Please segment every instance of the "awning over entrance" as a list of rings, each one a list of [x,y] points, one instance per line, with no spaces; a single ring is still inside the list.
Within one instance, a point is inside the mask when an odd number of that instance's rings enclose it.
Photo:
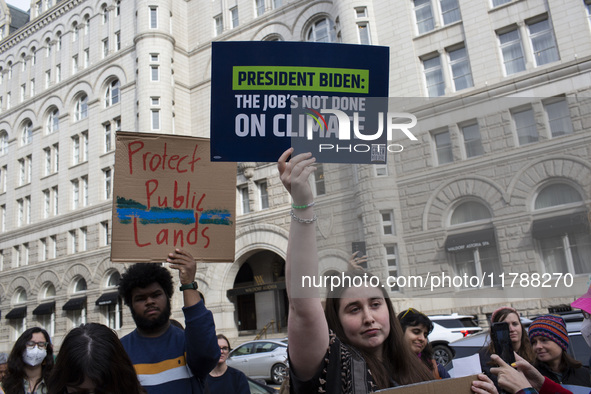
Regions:
[[[18,307],[14,308],[7,314],[6,315],[6,319],[18,319],[26,317],[27,311],[27,307],[25,306],[21,306],[23,307]]]
[[[460,252],[465,250],[496,245],[494,228],[487,229],[458,234],[448,236],[445,243],[446,252]]]
[[[83,309],[86,303],[87,297],[85,296],[83,297],[73,298],[66,302],[62,308],[64,310],[79,310]]]
[[[53,313],[55,309],[55,301],[51,301],[53,302],[49,302],[38,305],[33,311],[33,315],[47,315]]]
[[[97,299],[96,304],[98,306],[112,305],[117,303],[118,302],[119,294],[118,292],[109,292],[111,293],[107,293],[103,294]]]
[[[577,213],[542,219],[534,220],[532,226],[532,234],[534,238],[543,238],[555,236],[567,233],[568,232],[578,232],[589,231],[589,224],[586,212],[579,212]]]
[[[249,294],[266,291],[277,290],[281,290],[286,288],[284,280],[283,282],[276,282],[265,284],[256,285],[240,287],[227,290],[227,296],[229,297],[242,295]]]

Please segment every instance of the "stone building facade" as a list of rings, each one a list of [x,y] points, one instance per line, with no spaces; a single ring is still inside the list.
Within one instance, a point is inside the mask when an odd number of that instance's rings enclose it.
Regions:
[[[536,0],[407,0],[395,5],[382,0],[216,0],[211,2],[162,0],[111,1],[67,0],[31,2],[30,20],[0,42],[0,351],[7,351],[26,326],[42,325],[50,330],[58,347],[67,330],[83,321],[107,323],[123,335],[135,327],[129,313],[114,292],[124,266],[109,261],[115,131],[120,130],[208,136],[212,40],[253,40],[322,41],[390,46],[390,97],[401,97],[418,119],[416,143],[393,137],[405,149],[390,155],[386,166],[322,164],[317,170],[313,187],[317,196],[319,253],[322,273],[345,270],[353,248],[364,248],[369,256],[368,268],[381,277],[411,275],[423,278],[436,274],[480,276],[487,273],[572,273],[573,285],[553,291],[503,292],[497,282],[492,289],[467,289],[455,286],[434,289],[418,286],[392,286],[389,290],[398,308],[413,306],[428,312],[466,312],[484,318],[499,305],[509,303],[531,315],[571,301],[585,290],[591,267],[591,242],[586,217],[591,199],[590,125],[591,53],[590,5],[584,0],[573,0],[567,3]],[[273,320],[276,329],[285,330],[287,307],[284,278],[290,202],[277,177],[274,163],[237,163],[237,225],[235,262],[199,265],[197,279],[207,305],[214,313],[217,329],[232,338],[256,332]],[[173,317],[182,319],[180,296],[173,298]]]

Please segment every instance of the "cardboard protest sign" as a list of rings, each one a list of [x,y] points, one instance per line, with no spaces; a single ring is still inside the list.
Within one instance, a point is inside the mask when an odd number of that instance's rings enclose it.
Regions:
[[[209,139],[159,134],[117,132],[112,225],[111,260],[115,262],[162,262],[173,249],[180,248],[187,250],[198,260],[227,262],[234,260],[235,234],[236,165],[232,163],[212,163],[209,159],[210,154]]]
[[[471,386],[471,382],[478,380],[478,375],[468,376],[459,378],[443,379],[419,383],[387,389],[377,391],[378,393],[385,394],[438,394],[443,393],[466,394],[472,394]]]
[[[212,42],[211,116],[211,161],[246,161],[273,162],[292,145],[297,152],[311,151],[319,162],[363,163],[386,163],[387,123],[383,118],[386,113],[389,81],[389,48],[376,46],[298,42],[264,42]]]

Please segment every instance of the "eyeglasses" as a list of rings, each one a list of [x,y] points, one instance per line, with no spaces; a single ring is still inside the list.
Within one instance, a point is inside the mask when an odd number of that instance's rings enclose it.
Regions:
[[[32,349],[36,346],[41,350],[46,349],[48,342],[43,342],[27,341],[26,344],[26,348],[31,350]]]
[[[220,347],[220,350],[224,352],[228,352],[230,350],[229,347]]]

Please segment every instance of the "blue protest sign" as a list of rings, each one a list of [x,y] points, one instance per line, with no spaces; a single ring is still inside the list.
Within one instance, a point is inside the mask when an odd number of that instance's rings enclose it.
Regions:
[[[296,152],[311,151],[319,162],[368,163],[385,163],[387,140],[387,122],[383,118],[387,112],[389,47],[359,45],[292,42],[213,42],[212,47],[211,119],[211,161],[240,161],[273,162],[290,146],[294,146]]]

